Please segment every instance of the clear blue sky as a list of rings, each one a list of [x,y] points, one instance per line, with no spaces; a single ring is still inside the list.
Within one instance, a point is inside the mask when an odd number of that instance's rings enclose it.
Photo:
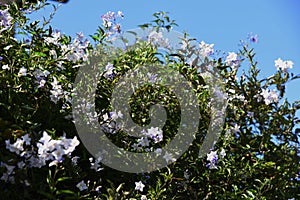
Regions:
[[[292,60],[294,63],[293,74],[300,74],[300,1],[296,0],[254,0],[250,1],[232,0],[153,0],[146,1],[138,0],[112,0],[108,1],[94,0],[70,0],[68,4],[61,6],[54,18],[52,26],[69,35],[74,36],[76,32],[82,32],[87,36],[94,33],[99,25],[102,24],[101,15],[109,11],[123,11],[125,17],[122,22],[123,30],[135,28],[140,24],[148,22],[152,19],[152,14],[157,11],[168,11],[173,19],[175,19],[179,26],[175,30],[188,32],[191,36],[209,43],[215,44],[215,48],[224,51],[237,51],[239,40],[246,38],[248,33],[252,32],[259,35],[259,43],[254,46],[259,63],[259,67],[262,71],[262,76],[269,76],[276,72],[274,65],[274,60],[280,57],[284,60]],[[298,80],[288,85],[287,95],[290,101],[300,100],[300,80]],[[33,16],[36,19],[48,14],[51,9],[47,9]]]

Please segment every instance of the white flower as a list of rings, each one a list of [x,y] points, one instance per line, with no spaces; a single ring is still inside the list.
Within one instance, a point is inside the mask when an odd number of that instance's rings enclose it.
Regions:
[[[10,68],[7,64],[5,65],[3,65],[2,68],[4,70],[9,70]]]
[[[76,187],[79,188],[80,192],[81,191],[88,189],[87,185],[85,184],[83,180],[77,184]]]
[[[76,34],[77,38],[81,41],[83,41],[84,37],[84,34],[81,32],[77,32]]]
[[[118,11],[117,14],[117,16],[123,18],[124,16],[123,12],[122,11]]]
[[[260,93],[263,97],[266,104],[267,105],[271,104],[272,103],[277,103],[279,100],[278,94],[274,90],[270,91],[269,89],[262,89],[262,92]]]
[[[211,152],[207,154],[207,159],[208,161],[212,161],[214,158],[218,157],[217,152],[218,151],[211,151]]]
[[[238,56],[237,54],[233,52],[229,52],[227,58],[226,56],[226,60],[225,61],[227,65],[231,66],[235,66],[237,65],[239,60],[238,61]]]
[[[26,164],[22,161],[21,161],[17,163],[17,165],[19,169],[23,169],[24,168]]]
[[[109,117],[107,113],[106,113],[101,117],[103,117],[103,121],[108,121],[109,119]]]
[[[47,70],[41,71],[40,69],[36,69],[33,73],[33,74],[38,81],[40,79],[46,77],[51,73]]]
[[[154,42],[154,43],[158,42],[163,39],[163,37],[162,32],[160,32],[152,31],[148,36],[148,41],[150,42]]]
[[[91,168],[92,169],[93,169],[98,172],[99,171],[104,169],[102,168],[101,167],[99,163],[101,162],[102,158],[100,155],[95,161],[96,162],[93,162],[93,158],[88,159],[90,160]]]
[[[156,156],[160,156],[162,153],[162,149],[160,148],[156,148],[158,149],[154,149],[156,150],[154,151],[156,155]]]
[[[138,190],[142,192],[144,187],[146,186],[140,181],[139,182],[135,182],[135,190]]]
[[[2,29],[0,31],[1,32],[8,29],[12,26],[12,21],[13,19],[8,11],[10,9],[8,8],[4,10],[0,10],[0,26]]]
[[[113,73],[114,68],[113,64],[109,63],[108,63],[105,68],[106,73],[105,74],[105,75],[107,79],[111,77],[114,73],[114,71]]]
[[[60,45],[59,44],[58,40],[61,38],[61,33],[58,31],[57,30],[54,34],[53,32],[51,37],[49,37],[45,38],[45,42],[48,44],[52,44],[51,43],[56,45]]]
[[[182,40],[181,45],[182,43],[181,48],[182,50],[186,50],[187,46],[188,48],[189,42],[185,40]]]
[[[147,200],[147,196],[145,195],[141,195],[141,200]]]
[[[64,92],[61,85],[59,85],[59,83],[56,78],[57,77],[53,77],[53,82],[51,83],[52,87],[52,90],[50,90],[51,96],[50,94],[51,101],[54,101],[52,102],[57,103],[60,99],[64,97]]]
[[[57,55],[56,51],[52,49],[52,50],[49,51],[49,54],[55,59],[57,59]]]
[[[149,146],[149,141],[147,137],[143,137],[141,138],[140,138],[137,140],[138,144],[138,146],[146,147]]]
[[[53,151],[52,154],[55,158],[57,160],[61,160],[63,155],[65,155],[65,150],[60,146],[56,147],[56,150]]]
[[[95,170],[97,172],[102,170],[104,169],[100,167],[102,166],[97,162],[93,163],[89,163],[91,164],[91,167],[90,168]]]
[[[4,48],[3,49],[7,51],[8,50],[13,47],[13,45],[9,45]]]
[[[233,128],[230,129],[235,133],[241,132],[240,131],[240,126],[237,124],[235,124]]]
[[[163,139],[163,134],[162,130],[157,127],[156,128],[152,127],[150,129],[149,128],[145,134],[145,135],[149,137],[153,140],[154,140],[155,143],[161,142]]]
[[[214,44],[207,44],[203,41],[201,41],[200,45],[199,43],[200,49],[200,53],[202,56],[203,57],[207,57],[213,54],[214,52]]]
[[[278,70],[287,71],[288,69],[292,69],[293,67],[294,62],[293,64],[293,62],[288,60],[289,61],[284,61],[280,58],[278,58],[278,59],[274,61],[275,65],[275,66],[277,69]]]
[[[114,112],[115,111],[111,112],[110,113],[111,120],[115,121],[115,120],[119,118],[123,118],[123,114],[120,112],[122,111]]]
[[[18,75],[18,77],[25,76],[27,75],[27,69],[24,67],[23,67],[19,70]]]
[[[62,141],[63,141],[62,143],[65,149],[65,154],[69,154],[73,152],[75,150],[76,146],[78,146],[80,143],[76,136],[72,139],[68,139],[64,137],[62,137]]]
[[[54,161],[50,162],[48,166],[50,167],[54,166],[58,166],[59,162],[58,160],[52,160]]]
[[[187,170],[185,171],[184,172],[184,177],[185,179],[189,179],[190,175]]]
[[[39,142],[44,143],[44,144],[49,142],[51,139],[51,135],[50,137],[46,131],[44,131],[43,134],[44,135],[40,138]]]
[[[220,158],[224,158],[226,155],[226,153],[224,149],[222,149],[220,153]]]
[[[177,159],[173,158],[172,154],[167,152],[166,152],[164,156],[163,157],[166,161],[167,163],[171,162],[175,162],[176,160]]]
[[[0,166],[1,167],[5,166],[3,167],[5,167],[7,171],[3,173],[2,178],[1,176],[0,180],[2,180],[6,182],[10,182],[14,184],[15,182],[13,175],[15,173],[14,170],[15,166],[7,165],[6,163],[2,163],[1,161]]]
[[[221,88],[220,88],[216,86],[216,87],[213,88],[213,99],[217,101],[218,102],[222,102],[226,99],[228,98],[228,94],[222,91]]]
[[[159,46],[160,47],[168,48],[169,46],[169,42],[168,38],[164,39],[163,36],[162,32],[160,32],[152,31],[148,36],[148,41],[155,45]]]
[[[22,136],[23,142],[25,142],[26,145],[30,145],[31,137],[30,139],[29,134],[24,135]]]
[[[147,75],[149,79],[149,80],[153,85],[157,80],[158,74],[155,74],[147,73]]]
[[[56,165],[60,162],[61,162],[64,155],[68,155],[69,156],[75,149],[75,147],[79,145],[79,140],[78,142],[76,135],[73,139],[69,139],[64,136],[57,140],[53,140],[48,134],[48,133],[44,131],[42,136],[37,144],[38,150],[38,155],[37,153],[38,159],[36,160],[34,159],[30,161],[34,166],[43,166],[47,163],[45,162],[50,160],[52,161],[49,165],[49,166]],[[72,158],[72,162],[74,162],[73,160]]]
[[[14,152],[17,154],[21,154],[19,153],[21,152],[25,149],[23,147],[24,141],[22,139],[18,138],[14,144],[10,144],[10,140],[6,140],[5,143],[6,143],[6,147],[9,151]]]
[[[218,161],[218,156],[217,151],[211,151],[211,152],[207,154],[207,161],[209,161],[209,162],[206,166],[210,168],[208,169],[217,169],[217,166],[216,165]]]
[[[43,79],[39,81],[38,89],[39,88],[45,87],[44,86],[46,82],[47,81]]]
[[[73,156],[71,160],[73,165],[77,165],[78,161],[80,157],[78,156],[74,156],[74,158]]]

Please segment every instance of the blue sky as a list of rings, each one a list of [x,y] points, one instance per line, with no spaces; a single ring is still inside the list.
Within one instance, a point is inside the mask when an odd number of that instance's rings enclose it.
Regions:
[[[258,65],[262,72],[262,76],[269,76],[276,72],[273,61],[280,57],[284,60],[291,60],[295,63],[292,71],[295,75],[300,73],[300,1],[296,0],[254,0],[250,1],[230,0],[184,0],[153,0],[149,1],[133,0],[112,0],[108,1],[94,0],[70,0],[69,3],[60,7],[57,12],[51,25],[69,35],[74,36],[76,32],[82,32],[87,36],[94,33],[99,25],[102,24],[101,15],[109,11],[116,11],[120,10],[124,13],[125,17],[122,22],[123,30],[135,28],[139,25],[148,22],[152,19],[152,14],[157,11],[165,11],[169,12],[172,19],[175,19],[179,26],[174,29],[181,32],[185,31],[199,40],[215,44],[215,48],[224,51],[237,51],[239,47],[238,44],[240,39],[245,39],[248,33],[252,32],[259,35],[259,43],[253,46],[257,55]],[[290,101],[300,100],[300,79],[288,85],[287,90],[287,95]],[[48,9],[33,15],[36,20],[44,15],[47,16],[52,8]]]

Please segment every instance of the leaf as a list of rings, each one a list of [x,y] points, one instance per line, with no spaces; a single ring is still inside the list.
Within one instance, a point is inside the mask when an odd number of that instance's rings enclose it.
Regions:
[[[44,53],[40,52],[34,52],[32,55],[32,57],[46,57],[48,56]]]
[[[122,187],[125,183],[120,184],[117,188],[116,191],[117,192],[119,192]]]
[[[67,180],[72,179],[72,177],[60,177],[62,178],[58,178],[57,181],[57,182],[61,182]]]
[[[246,191],[251,198],[255,198],[255,196],[252,191],[248,190]]]
[[[297,75],[291,78],[291,80],[297,79],[300,78],[300,74]]]
[[[57,195],[64,194],[68,194],[75,195],[75,192],[74,192],[70,190],[60,190],[56,192]]]
[[[52,196],[52,194],[42,191],[37,191],[37,193],[38,193],[46,197],[48,198],[46,199],[54,199],[52,200],[56,199]]]

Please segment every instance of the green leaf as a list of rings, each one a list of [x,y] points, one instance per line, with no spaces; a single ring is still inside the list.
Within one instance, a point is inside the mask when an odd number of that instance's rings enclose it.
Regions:
[[[72,179],[72,177],[60,177],[62,178],[58,178],[57,181],[58,182],[62,182],[63,181]]]
[[[71,190],[60,190],[56,192],[57,195],[64,194],[70,194],[75,196],[76,195],[75,192],[74,192]]]
[[[46,57],[48,56],[44,53],[40,52],[34,52],[34,54],[33,52],[31,56],[34,57]]]
[[[38,191],[36,192],[44,196],[48,199],[54,200],[57,198],[54,198],[52,194],[42,191]]]

